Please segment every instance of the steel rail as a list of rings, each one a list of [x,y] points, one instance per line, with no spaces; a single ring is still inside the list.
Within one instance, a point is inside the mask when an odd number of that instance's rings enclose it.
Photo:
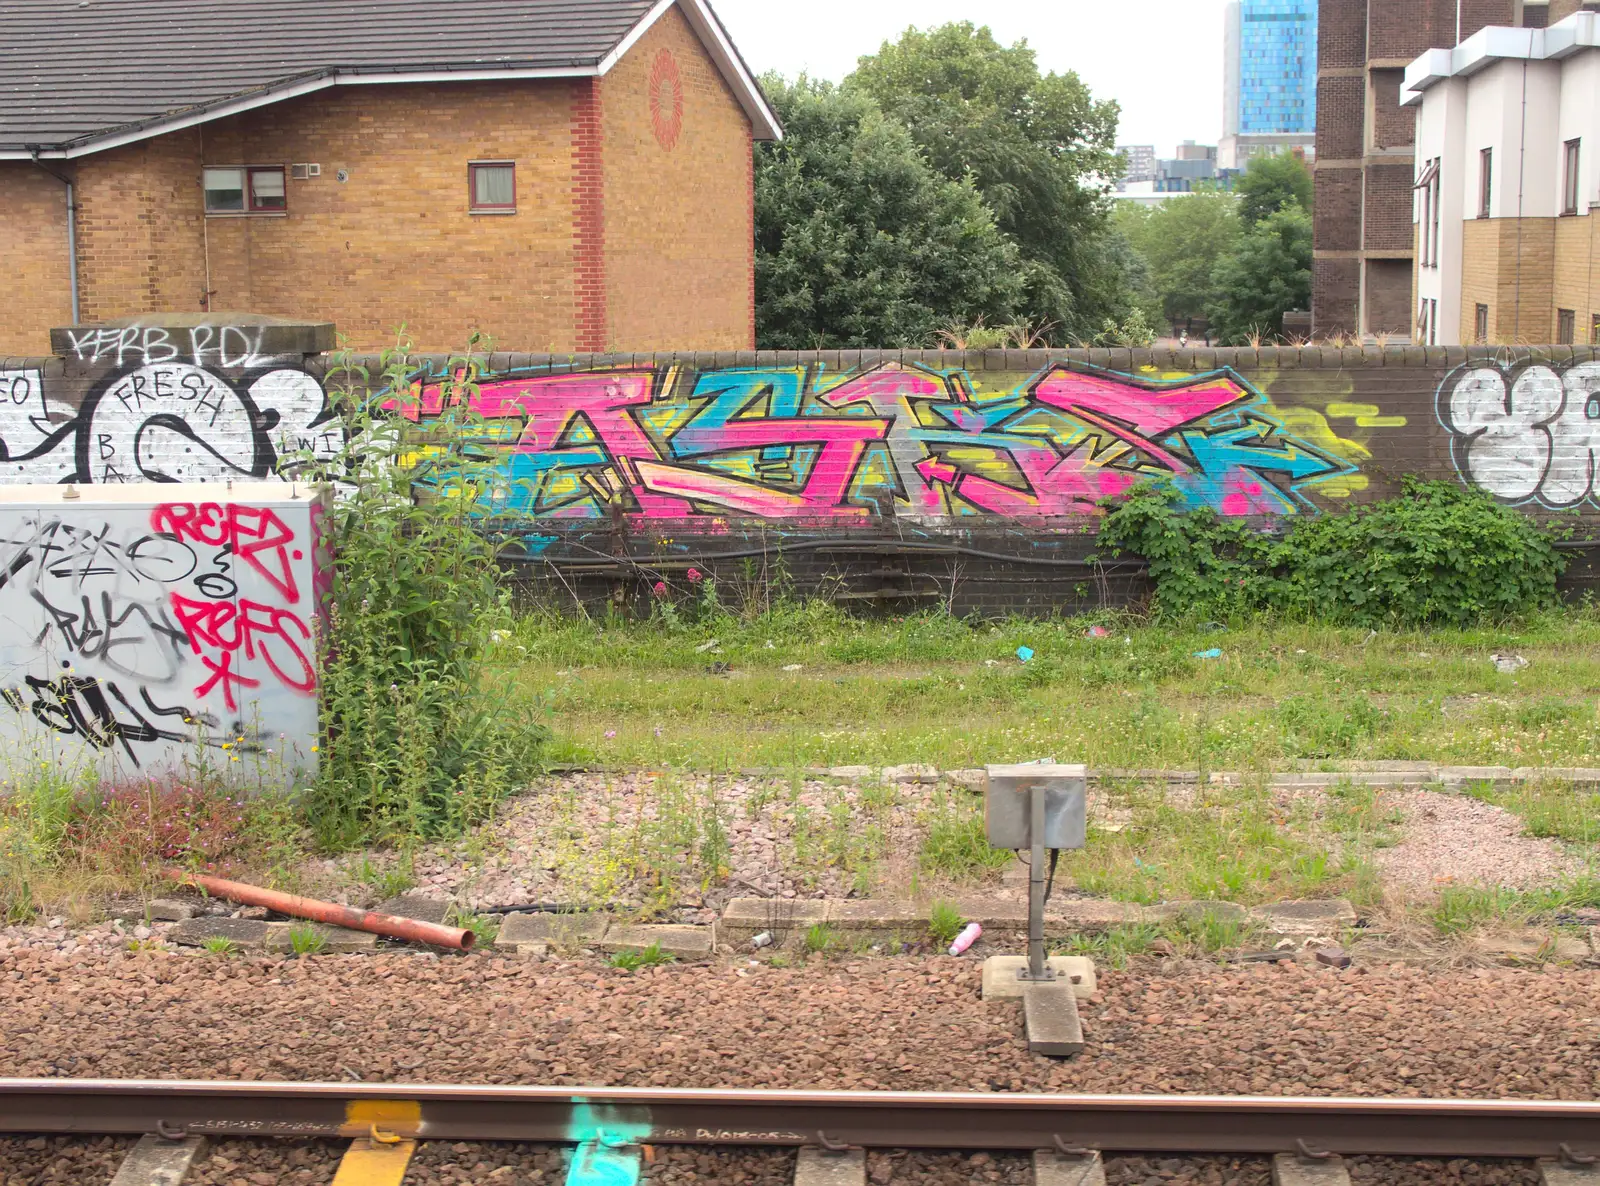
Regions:
[[[61,1134],[184,1133],[236,1136],[356,1136],[379,1131],[423,1139],[791,1146],[839,1144],[883,1148],[1028,1149],[1064,1146],[1135,1152],[1248,1154],[1294,1151],[1298,1144],[1335,1153],[1439,1157],[1533,1157],[1600,1152],[1600,1101],[1484,1100],[1363,1098],[1062,1095],[986,1093],[851,1092],[327,1083],[62,1079],[0,1079],[0,1132]]]

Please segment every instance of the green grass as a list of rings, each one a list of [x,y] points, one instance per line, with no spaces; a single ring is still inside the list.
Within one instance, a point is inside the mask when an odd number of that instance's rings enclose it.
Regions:
[[[203,945],[204,950],[209,954],[221,956],[228,956],[234,954],[237,949],[237,944],[232,940],[224,936],[212,936],[205,939]]]
[[[932,905],[929,916],[928,933],[942,948],[951,944],[964,927],[964,918],[954,904],[939,900]]]
[[[922,762],[949,769],[1047,756],[1105,767],[1271,770],[1293,763],[1396,759],[1519,766],[1600,764],[1600,668],[1592,662],[1600,619],[1585,609],[1546,614],[1503,628],[1375,633],[1293,622],[1248,619],[1222,631],[1155,626],[1107,615],[1108,638],[1084,638],[1089,619],[971,623],[939,614],[855,621],[824,605],[809,603],[746,620],[727,616],[676,631],[655,623],[602,623],[538,614],[521,617],[493,657],[509,695],[540,704],[556,734],[552,760],[702,770]],[[1497,672],[1487,657],[1496,650],[1524,654],[1532,666],[1511,676]],[[696,646],[714,636],[731,673],[713,674]],[[1033,648],[1036,657],[1024,666],[1014,655],[1019,644]],[[1220,660],[1197,661],[1194,651],[1221,648]]]
[[[657,966],[675,963],[678,957],[663,950],[658,943],[653,943],[643,949],[616,952],[609,957],[608,962],[612,967],[628,971],[635,971],[642,967]]]
[[[833,929],[824,923],[817,923],[810,926],[807,930],[804,937],[804,948],[809,953],[822,953],[831,949],[836,945],[837,937]]]
[[[327,942],[326,936],[314,926],[302,924],[291,925],[288,936],[291,949],[296,956],[319,954],[325,947]]]
[[[1600,842],[1600,793],[1574,790],[1570,785],[1551,781],[1530,783],[1502,790],[1497,789],[1491,784],[1469,784],[1465,789],[1469,795],[1508,810],[1520,817],[1529,835],[1588,844]]]
[[[968,880],[1003,867],[1013,858],[1009,850],[992,847],[987,841],[980,799],[968,793],[942,791],[937,793],[926,819],[927,828],[919,858],[920,869],[925,873],[949,880],[959,881]]]

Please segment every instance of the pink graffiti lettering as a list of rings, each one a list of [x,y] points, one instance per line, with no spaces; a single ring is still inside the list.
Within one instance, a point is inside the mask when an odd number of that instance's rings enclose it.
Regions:
[[[263,577],[290,604],[298,603],[300,596],[292,562],[303,559],[304,549],[293,548],[295,534],[272,509],[239,504],[194,503],[167,503],[156,506],[150,514],[153,531],[169,534],[180,540],[191,540],[213,547],[227,546],[244,562]]]
[[[221,678],[231,705],[231,684],[244,678],[227,673],[230,660],[239,652],[248,660],[261,659],[284,686],[302,694],[313,694],[317,683],[315,669],[303,645],[311,639],[311,632],[293,611],[241,598],[236,605],[228,601],[197,601],[174,591],[170,595],[171,607],[193,650],[215,675],[195,693],[201,696]],[[207,650],[221,652],[221,658],[213,661]]]

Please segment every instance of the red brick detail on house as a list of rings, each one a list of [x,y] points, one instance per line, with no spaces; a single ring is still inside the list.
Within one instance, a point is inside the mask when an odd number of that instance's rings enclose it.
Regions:
[[[753,127],[748,137],[747,208],[749,212],[748,258],[749,308],[749,349],[757,349],[755,252],[755,197],[754,193],[755,147]]]
[[[600,78],[586,78],[574,82],[573,127],[573,170],[575,189],[575,220],[576,350],[580,352],[601,352],[609,348],[605,249],[604,176],[601,85]]]

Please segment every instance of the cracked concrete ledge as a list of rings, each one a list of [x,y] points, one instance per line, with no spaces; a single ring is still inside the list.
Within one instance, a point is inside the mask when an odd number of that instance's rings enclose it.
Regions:
[[[1453,765],[1416,761],[1329,762],[1296,762],[1297,769],[1275,772],[1207,771],[1153,768],[1088,768],[1087,775],[1092,783],[1127,780],[1195,784],[1202,781],[1223,785],[1239,785],[1263,782],[1275,787],[1315,787],[1351,783],[1374,786],[1423,786],[1437,784],[1452,790],[1471,783],[1490,783],[1500,786],[1547,782],[1569,783],[1576,787],[1600,789],[1600,768],[1566,767],[1522,767]],[[983,785],[984,770],[976,768],[942,770],[934,766],[916,763],[892,766],[853,765],[803,768],[807,777],[859,782],[868,780],[905,784],[931,784],[942,782],[978,789]],[[645,768],[590,766],[553,766],[551,774],[640,772]],[[742,777],[786,777],[793,773],[790,769],[757,767],[739,770]]]

